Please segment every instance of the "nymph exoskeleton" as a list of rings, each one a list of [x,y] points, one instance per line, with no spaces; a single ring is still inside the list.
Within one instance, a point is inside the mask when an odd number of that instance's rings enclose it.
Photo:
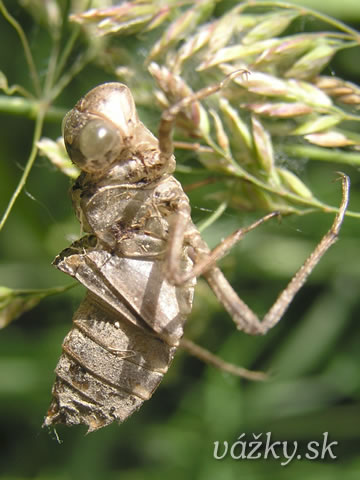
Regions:
[[[85,424],[93,431],[116,420],[122,422],[150,398],[162,379],[179,345],[201,358],[237,374],[246,374],[246,370],[227,364],[202,348],[183,338],[183,325],[191,309],[196,276],[203,275],[219,300],[230,314],[238,329],[251,334],[264,334],[278,322],[295,295],[327,249],[335,242],[347,208],[349,179],[342,175],[343,194],[341,206],[332,226],[261,321],[237,295],[216,264],[243,235],[279,213],[270,213],[250,226],[237,230],[211,252],[191,220],[189,201],[178,181],[172,176],[175,166],[172,139],[173,123],[183,108],[219,90],[222,84],[204,89],[186,98],[163,113],[157,140],[139,119],[130,89],[119,83],[107,83],[94,88],[65,116],[63,127],[65,144],[71,159],[82,171],[71,191],[75,211],[86,235],[63,251],[54,261],[56,267],[75,278],[87,288],[88,293],[75,314],[73,328],[64,340],[63,351],[56,369],[57,376],[53,389],[53,399],[44,424]]]

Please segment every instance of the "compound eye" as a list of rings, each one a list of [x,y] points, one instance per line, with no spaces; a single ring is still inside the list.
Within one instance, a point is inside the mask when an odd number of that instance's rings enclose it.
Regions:
[[[104,119],[98,118],[88,120],[82,128],[72,129],[67,122],[67,117],[65,117],[63,124],[65,143],[69,154],[72,160],[81,170],[91,173],[101,173],[107,170],[120,154],[122,147],[122,140],[118,129],[109,122]]]
[[[95,158],[99,159],[102,158],[110,160],[109,156],[112,157],[117,154],[116,147],[119,143],[119,134],[116,128],[101,119],[96,119],[90,121],[81,131],[79,135],[79,148],[84,157],[90,160]]]

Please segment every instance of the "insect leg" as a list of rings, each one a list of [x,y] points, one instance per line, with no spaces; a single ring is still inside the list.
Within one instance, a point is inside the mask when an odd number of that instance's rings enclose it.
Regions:
[[[219,357],[188,339],[183,337],[180,342],[180,347],[185,350],[192,355],[196,357],[202,361],[211,365],[218,369],[231,374],[244,378],[251,380],[263,380],[267,379],[267,375],[263,372],[257,371],[252,371],[225,361]]]
[[[179,260],[182,247],[184,243],[184,237],[185,229],[187,224],[186,215],[179,212],[169,236],[168,263],[169,268],[167,274],[169,282],[176,285],[181,285],[192,278],[202,275],[214,266],[216,262],[226,255],[233,246],[242,239],[244,235],[253,230],[266,221],[281,214],[278,212],[271,212],[248,226],[239,229],[227,237],[216,247],[211,252],[203,240],[200,240],[198,232],[194,232],[190,241],[195,251],[191,256],[195,263],[193,269],[185,274],[178,271]]]
[[[242,301],[225,278],[219,268],[214,267],[203,274],[217,297],[232,317],[238,329],[251,334],[264,334],[271,328],[277,324],[297,293],[303,285],[310,274],[321,258],[337,239],[344,217],[348,203],[350,182],[348,176],[342,175],[342,201],[339,210],[331,227],[311,254],[290,281],[286,288],[282,291],[271,308],[266,314],[261,322],[251,309]]]
[[[172,135],[174,125],[177,115],[183,110],[193,103],[205,98],[221,90],[229,81],[237,76],[250,73],[246,70],[237,70],[226,76],[222,82],[212,85],[206,87],[184,98],[163,112],[161,118],[158,137],[159,141],[160,153],[164,163],[170,158],[173,153],[174,148],[173,144]]]

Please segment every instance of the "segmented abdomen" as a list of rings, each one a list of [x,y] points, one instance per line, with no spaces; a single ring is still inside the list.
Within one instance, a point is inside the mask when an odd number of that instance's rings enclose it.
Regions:
[[[91,432],[114,421],[122,422],[141,407],[142,403],[151,397],[167,370],[176,350],[175,346],[170,346],[164,341],[154,335],[150,328],[136,326],[100,301],[89,292],[73,317],[74,326],[65,339],[63,345],[63,352],[56,368],[56,379],[53,389],[53,398],[44,423],[48,425],[59,423],[69,425],[86,424]]]

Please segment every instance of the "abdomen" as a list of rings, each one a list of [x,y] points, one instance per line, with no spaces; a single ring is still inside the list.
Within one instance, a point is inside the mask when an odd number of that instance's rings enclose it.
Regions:
[[[138,409],[144,401],[150,398],[165,374],[177,348],[156,337],[150,330],[143,329],[132,324],[96,301],[89,293],[74,315],[72,329],[65,338],[63,345],[63,351],[56,368],[57,377],[53,387],[53,399],[45,421],[45,425],[60,423],[68,425],[86,424],[92,432],[115,421],[122,422]]]

